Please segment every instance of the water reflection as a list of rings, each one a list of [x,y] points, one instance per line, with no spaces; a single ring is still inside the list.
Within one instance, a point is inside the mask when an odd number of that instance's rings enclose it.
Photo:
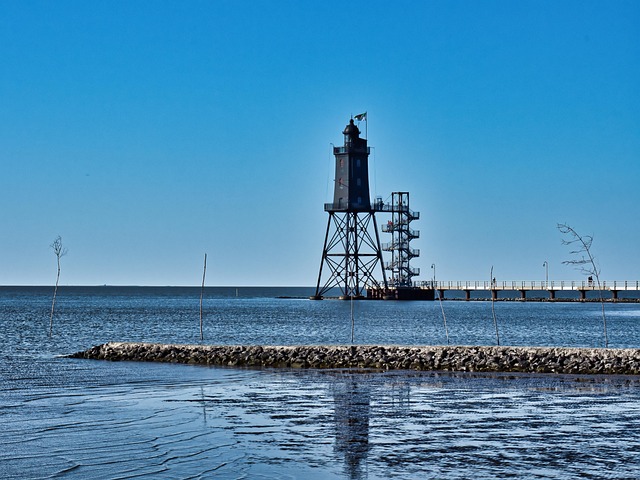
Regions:
[[[361,381],[356,376],[348,374],[332,385],[335,409],[335,452],[344,456],[346,473],[349,478],[355,480],[366,478],[366,461],[369,448],[369,431],[371,391],[369,384]]]
[[[1,478],[53,478],[59,476],[82,478],[130,478],[133,473],[151,478],[253,478],[270,479],[293,478],[351,480],[391,478],[558,478],[586,476],[594,478],[640,478],[640,380],[636,377],[617,377],[391,372],[379,373],[348,370],[318,371],[207,369],[170,365],[84,363],[78,365],[92,367],[95,381],[104,373],[103,368],[118,368],[122,383],[63,389],[47,385],[38,390],[18,392],[4,400],[8,426],[0,434],[0,443],[11,446],[0,454]],[[9,406],[29,405],[30,409]]]
[[[411,402],[411,389],[410,384],[406,381],[394,381],[387,384],[386,387],[388,388],[391,401],[391,407],[403,413],[409,410]]]

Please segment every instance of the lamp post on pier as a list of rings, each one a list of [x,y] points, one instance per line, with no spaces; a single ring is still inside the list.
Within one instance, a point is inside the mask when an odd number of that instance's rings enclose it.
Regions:
[[[433,270],[433,287],[435,290],[436,286],[436,266],[434,262],[431,266],[431,267]]]
[[[546,271],[545,278],[545,288],[547,289],[549,288],[548,281],[548,262],[546,261],[543,262],[543,267],[545,267],[545,273]]]

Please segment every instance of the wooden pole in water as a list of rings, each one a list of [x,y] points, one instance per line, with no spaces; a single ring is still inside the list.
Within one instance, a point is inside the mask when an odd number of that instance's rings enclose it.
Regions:
[[[350,304],[351,310],[351,342],[353,345],[354,341],[354,322],[353,303],[353,295],[352,293],[350,300],[351,306]]]
[[[445,332],[447,343],[448,346],[450,344],[447,324],[445,312],[443,307],[442,300],[439,289],[437,289],[436,274],[436,267],[435,263],[430,266],[433,270],[433,287],[438,293],[438,298],[442,313],[444,324]]]
[[[441,309],[442,314],[444,323],[445,332],[447,343],[448,346],[450,344],[448,330],[445,312],[443,307],[442,300],[439,289],[438,291],[438,298]]]
[[[491,284],[491,298],[492,314],[496,333],[497,343],[498,347],[500,344],[499,331],[495,311],[495,306],[494,289],[497,296],[497,285],[493,276],[493,266],[491,266],[490,280]]]
[[[204,261],[203,274],[201,291],[200,302],[200,336],[201,342],[203,339],[203,299],[204,289],[205,283],[206,269],[207,254],[205,252],[204,257]]]

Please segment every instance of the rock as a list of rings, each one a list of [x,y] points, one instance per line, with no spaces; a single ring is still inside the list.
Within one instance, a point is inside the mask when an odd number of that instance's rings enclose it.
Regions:
[[[233,366],[251,366],[301,368],[352,368],[472,371],[591,374],[597,373],[640,375],[640,349],[548,348],[544,347],[444,346],[409,347],[387,346],[304,346],[287,347],[269,346],[242,346],[172,345],[141,343],[106,343],[68,356],[73,358],[96,359],[114,361],[126,360]]]

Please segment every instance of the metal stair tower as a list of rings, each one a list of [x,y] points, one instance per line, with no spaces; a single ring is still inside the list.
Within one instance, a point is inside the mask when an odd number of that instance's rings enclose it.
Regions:
[[[412,277],[419,275],[419,268],[410,268],[410,259],[420,256],[420,250],[410,248],[410,241],[419,237],[419,231],[411,230],[410,223],[414,220],[419,219],[419,212],[412,211],[409,207],[409,192],[393,192],[391,204],[385,205],[385,211],[392,212],[392,218],[387,224],[382,226],[382,231],[392,235],[392,241],[381,246],[384,251],[390,251],[393,259],[385,264],[385,269],[391,271],[390,287],[413,287]]]

